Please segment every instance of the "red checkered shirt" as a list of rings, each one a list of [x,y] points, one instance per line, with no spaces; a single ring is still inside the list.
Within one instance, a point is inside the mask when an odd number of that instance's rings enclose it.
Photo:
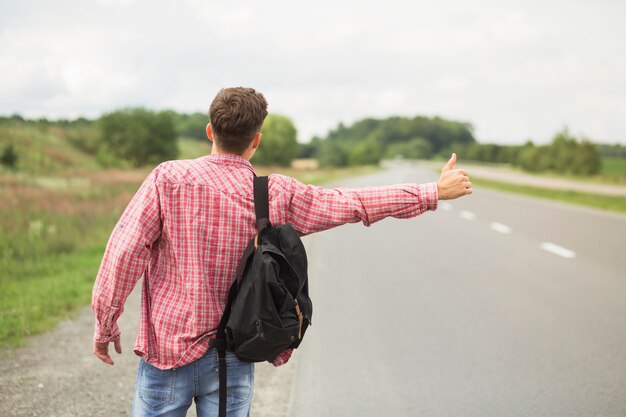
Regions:
[[[92,305],[96,320],[94,338],[96,342],[110,342],[120,334],[116,321],[123,312],[124,303],[139,278],[143,276],[140,322],[134,352],[159,369],[176,368],[192,362],[203,356],[209,348],[209,340],[215,333],[227,300],[227,295],[243,250],[256,232],[253,193],[253,168],[247,160],[235,155],[216,154],[190,160],[169,161],[161,164],[150,173],[120,218],[108,242],[93,290]],[[329,189],[311,185],[305,185],[290,177],[274,174],[269,180],[270,220],[273,225],[289,223],[302,235],[326,230],[346,223],[361,222],[367,226],[386,217],[410,218],[437,207],[438,198],[436,183],[382,186],[353,189]],[[287,349],[272,363],[277,366],[287,362],[292,352]]]

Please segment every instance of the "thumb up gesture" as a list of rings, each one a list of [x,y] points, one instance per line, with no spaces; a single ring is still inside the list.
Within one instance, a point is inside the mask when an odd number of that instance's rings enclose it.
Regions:
[[[469,180],[468,174],[465,170],[459,169],[453,169],[457,159],[455,152],[453,153],[450,159],[443,168],[437,185],[438,189],[439,200],[455,199],[472,193],[471,183]]]

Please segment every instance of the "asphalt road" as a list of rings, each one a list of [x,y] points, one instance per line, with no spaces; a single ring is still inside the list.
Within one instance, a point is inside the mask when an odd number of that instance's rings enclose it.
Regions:
[[[298,363],[291,401],[291,417],[392,416],[555,416],[626,416],[626,216],[484,190],[477,188],[472,196],[441,204],[439,210],[410,220],[387,219],[368,228],[358,225],[349,225],[305,238],[310,260],[310,285],[314,306],[313,325],[298,353]],[[434,172],[407,165],[341,185],[358,186],[414,181],[424,182],[437,180]]]

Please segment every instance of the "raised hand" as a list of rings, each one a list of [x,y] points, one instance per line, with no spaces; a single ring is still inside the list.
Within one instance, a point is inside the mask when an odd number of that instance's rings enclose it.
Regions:
[[[457,156],[454,152],[450,159],[443,168],[438,183],[438,188],[439,200],[455,199],[472,193],[471,183],[467,171],[460,169],[454,169],[454,166],[457,160]]]

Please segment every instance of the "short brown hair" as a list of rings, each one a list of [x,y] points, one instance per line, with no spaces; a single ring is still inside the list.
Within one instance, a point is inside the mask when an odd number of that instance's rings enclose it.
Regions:
[[[221,150],[238,154],[242,154],[252,141],[256,133],[260,130],[267,113],[267,103],[263,95],[251,88],[235,87],[220,90],[211,104],[209,111],[209,116],[216,141]]]

